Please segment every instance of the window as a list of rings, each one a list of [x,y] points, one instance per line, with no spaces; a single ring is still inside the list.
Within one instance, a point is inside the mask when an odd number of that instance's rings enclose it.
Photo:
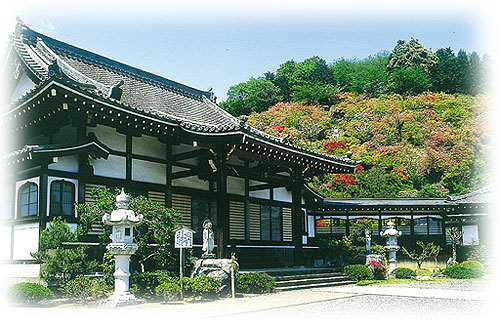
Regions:
[[[38,212],[38,186],[34,183],[27,183],[19,188],[18,195],[18,208],[19,216],[21,217],[36,216]]]
[[[61,215],[72,216],[74,213],[75,189],[74,184],[63,180],[59,181],[54,181],[51,183],[50,198],[50,215]]]
[[[261,240],[265,240],[280,241],[281,239],[281,208],[267,205],[261,205]]]

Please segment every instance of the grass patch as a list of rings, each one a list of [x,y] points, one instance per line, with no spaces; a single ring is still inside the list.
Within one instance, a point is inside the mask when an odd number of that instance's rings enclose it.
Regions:
[[[417,276],[429,276],[431,275],[433,271],[429,269],[421,268],[423,269],[415,269]]]

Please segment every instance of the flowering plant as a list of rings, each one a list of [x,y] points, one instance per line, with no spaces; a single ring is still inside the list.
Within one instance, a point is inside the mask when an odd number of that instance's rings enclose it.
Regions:
[[[373,274],[375,279],[380,280],[381,280],[385,279],[387,274],[387,270],[385,266],[381,263],[377,261],[371,261],[369,265],[369,267]]]

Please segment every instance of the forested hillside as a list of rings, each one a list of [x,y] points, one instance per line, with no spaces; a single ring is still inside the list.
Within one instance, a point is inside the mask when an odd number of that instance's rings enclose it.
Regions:
[[[331,174],[313,179],[310,184],[325,196],[363,197],[441,197],[450,194],[461,194],[484,186],[486,177],[486,156],[488,152],[488,128],[484,125],[488,115],[488,98],[485,94],[484,72],[488,59],[460,51],[457,56],[449,49],[439,49],[435,53],[425,49],[416,39],[407,42],[399,41],[390,54],[384,53],[360,61],[340,60],[330,64],[316,56],[300,62],[286,61],[276,71],[234,86],[228,92],[228,99],[220,105],[234,115],[249,114],[249,123],[259,129],[278,136],[289,135],[289,142],[316,150],[337,155],[345,155],[349,150],[360,163],[355,174]]]

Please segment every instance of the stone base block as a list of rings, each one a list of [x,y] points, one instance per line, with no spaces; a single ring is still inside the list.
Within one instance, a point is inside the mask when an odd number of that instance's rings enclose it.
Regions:
[[[108,297],[104,304],[109,307],[117,307],[122,306],[133,305],[143,303],[143,301],[139,299],[136,298],[133,294],[129,293],[128,294],[124,294],[118,295],[114,294]]]

